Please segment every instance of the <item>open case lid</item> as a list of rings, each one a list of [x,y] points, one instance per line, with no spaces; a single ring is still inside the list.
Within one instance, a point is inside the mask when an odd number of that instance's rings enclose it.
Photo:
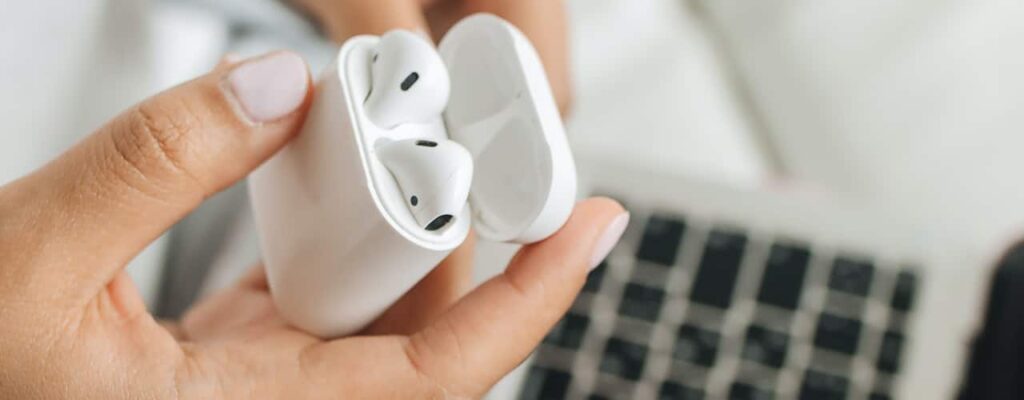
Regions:
[[[474,229],[487,240],[526,243],[538,241],[550,236],[564,225],[574,206],[577,187],[575,166],[560,115],[539,56],[528,40],[516,27],[493,15],[479,14],[465,19],[452,28],[440,43],[439,50],[449,69],[452,88],[449,103],[444,118],[450,139],[462,144],[473,154],[475,171],[470,196]]]

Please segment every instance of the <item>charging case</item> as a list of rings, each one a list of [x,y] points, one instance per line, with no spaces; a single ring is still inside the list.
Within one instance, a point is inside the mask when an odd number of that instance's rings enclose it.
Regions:
[[[551,236],[568,220],[576,198],[576,171],[561,119],[542,65],[534,48],[518,29],[494,15],[478,14],[461,21],[449,31],[438,48],[451,76],[451,96],[445,114],[428,123],[403,125],[391,130],[380,129],[365,116],[363,104],[371,88],[370,65],[379,37],[361,35],[344,43],[337,58],[318,79],[313,105],[300,135],[251,175],[249,187],[270,287],[277,308],[291,324],[321,337],[338,337],[358,332],[389,308],[465,240],[471,228],[484,240],[528,244]],[[411,138],[436,139],[449,138],[465,146],[474,156],[474,175],[468,205],[449,225],[437,232],[428,232],[416,223],[393,176],[376,157],[376,148],[383,141]]]

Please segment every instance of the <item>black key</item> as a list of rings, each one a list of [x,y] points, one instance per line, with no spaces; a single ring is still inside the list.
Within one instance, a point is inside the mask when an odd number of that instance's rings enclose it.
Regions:
[[[898,372],[900,363],[903,344],[904,340],[904,335],[890,331],[885,333],[882,340],[876,365],[877,369],[892,374]]]
[[[630,283],[626,285],[619,308],[619,313],[628,316],[653,322],[657,320],[665,295],[664,290],[653,288],[633,283]]]
[[[636,255],[638,259],[667,266],[674,265],[682,240],[685,229],[685,223],[680,219],[664,216],[655,215],[650,218],[647,225]]]
[[[810,258],[810,251],[803,247],[783,245],[774,245],[771,250],[767,264],[765,268],[758,297],[759,302],[793,310],[798,307],[805,277]]]
[[[701,259],[699,268],[691,290],[690,297],[692,301],[721,308],[727,308],[731,305],[732,297],[744,250],[748,239],[742,234],[724,232],[715,230],[710,233]]]
[[[757,326],[752,326],[748,329],[745,343],[742,352],[743,358],[776,368],[781,368],[785,361],[788,343],[788,335],[773,331]]]
[[[521,400],[560,400],[566,397],[571,379],[571,375],[567,372],[537,367],[532,367],[529,373],[520,396]]]
[[[857,349],[860,336],[861,326],[860,321],[850,319],[829,314],[822,314],[819,318],[814,339],[815,346],[826,349],[846,354],[855,354]]]
[[[602,262],[589,274],[582,290],[585,292],[596,293],[600,290],[601,285],[607,272],[608,268],[607,262]]]
[[[736,382],[731,386],[728,398],[731,400],[769,400],[774,397],[772,393],[744,383]]]
[[[569,349],[576,349],[580,348],[584,336],[589,325],[589,317],[572,313],[569,313],[555,326],[545,339],[546,343]]]
[[[848,381],[842,377],[811,370],[808,370],[805,374],[803,382],[801,386],[799,397],[800,400],[841,400],[845,399],[848,388]]]
[[[896,310],[907,312],[912,308],[917,286],[917,276],[911,272],[905,271],[899,274],[897,278],[891,303],[891,307]]]
[[[611,399],[605,396],[596,394],[592,394],[587,397],[588,400],[609,400]]]
[[[599,369],[603,372],[619,376],[631,380],[638,380],[641,376],[647,353],[646,347],[638,344],[632,343],[616,338],[610,338],[607,342]]]
[[[677,359],[710,368],[714,364],[717,353],[719,341],[719,334],[690,325],[684,325],[679,328],[673,352],[673,357]]]
[[[880,393],[873,393],[869,396],[869,400],[891,400],[891,398],[889,395]]]
[[[663,382],[659,391],[659,400],[704,400],[704,394],[702,390],[692,388],[672,382]]]
[[[874,272],[874,267],[870,262],[848,258],[840,257],[834,261],[828,285],[832,289],[850,294],[862,296],[866,296],[870,289]]]

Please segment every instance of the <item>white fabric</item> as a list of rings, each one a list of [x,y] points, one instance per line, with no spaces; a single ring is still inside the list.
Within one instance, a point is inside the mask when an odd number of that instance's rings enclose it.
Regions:
[[[698,22],[688,11],[684,0],[623,1],[619,0],[569,0],[573,71],[576,95],[574,112],[568,125],[574,151],[599,159],[607,158],[634,165],[655,173],[698,175],[707,179],[750,186],[761,182],[768,172],[766,162],[750,132],[750,127],[727,83],[717,52]]]
[[[1019,47],[1024,41],[1024,2],[1009,0],[978,1],[974,0],[820,0],[792,1],[702,0],[726,29],[740,59],[742,71],[752,84],[756,96],[795,179],[870,202],[884,204],[925,222],[953,240],[984,248],[999,247],[1019,233],[1024,222],[1024,185],[1020,184],[1024,161],[1024,54]]]

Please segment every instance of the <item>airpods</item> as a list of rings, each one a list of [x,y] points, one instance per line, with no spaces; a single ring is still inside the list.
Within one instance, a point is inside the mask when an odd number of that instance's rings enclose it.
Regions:
[[[447,68],[434,46],[423,38],[409,31],[395,30],[382,36],[371,59],[371,90],[365,105],[367,117],[380,128],[390,130],[401,125],[439,120],[448,103],[451,83]],[[463,146],[449,140],[406,139],[386,142],[378,147],[376,153],[398,183],[407,206],[420,227],[429,232],[437,232],[449,225],[467,204],[473,173],[473,158]]]
[[[407,205],[421,228],[431,232],[437,232],[450,225],[466,206],[472,181],[473,171],[473,156],[462,146],[449,140],[439,141],[416,139],[389,142],[379,146],[377,152],[379,159],[390,171],[398,183]]]
[[[382,36],[356,35],[341,46],[334,61],[318,76],[312,102],[301,132],[250,176],[249,191],[274,308],[293,326],[325,339],[350,335],[363,330],[383,314],[474,233],[483,241],[524,244],[543,240],[561,228],[571,213],[576,199],[576,174],[572,154],[540,58],[526,37],[511,24],[493,15],[473,15],[454,25],[436,47],[427,39],[409,31],[393,31]]]
[[[446,107],[450,96],[451,86],[448,70],[434,46],[424,38],[409,31],[395,30],[382,36],[371,59],[372,84],[370,93],[365,103],[365,108],[370,121],[384,129],[392,129],[404,123],[421,123],[428,122],[439,117]]]

